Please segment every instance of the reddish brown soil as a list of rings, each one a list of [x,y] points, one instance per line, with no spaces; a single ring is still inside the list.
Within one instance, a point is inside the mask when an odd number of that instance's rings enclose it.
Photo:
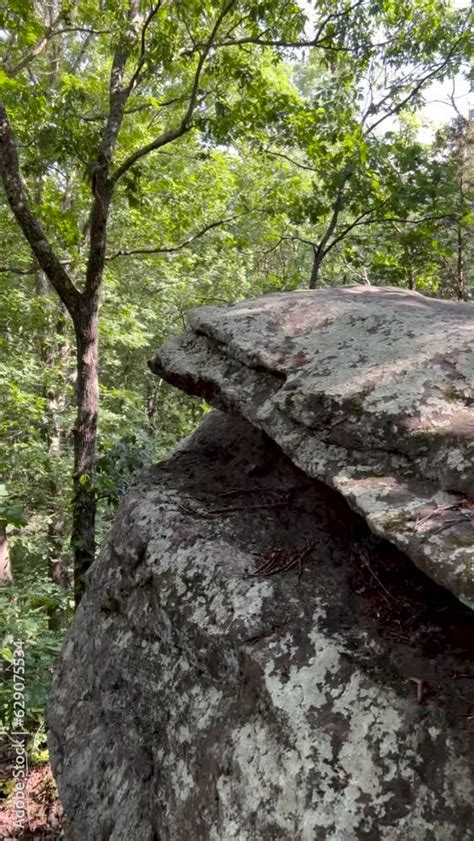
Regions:
[[[15,817],[13,799],[11,795],[0,800],[0,840],[5,841],[58,841],[61,837],[62,811],[58,798],[56,786],[48,763],[42,763],[32,768],[27,778],[26,796],[28,815],[28,821],[24,829],[15,829]],[[0,758],[0,782],[12,780],[12,768],[11,757],[4,753]]]

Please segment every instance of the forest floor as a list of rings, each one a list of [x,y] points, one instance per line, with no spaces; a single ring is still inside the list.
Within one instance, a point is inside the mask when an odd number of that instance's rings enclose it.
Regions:
[[[5,797],[0,803],[0,841],[58,841],[62,836],[61,832],[62,822],[62,810],[58,797],[56,785],[54,781],[49,763],[40,763],[29,770],[26,787],[27,819],[24,828],[15,828],[15,812],[13,798],[11,794]],[[0,753],[0,787],[3,793],[12,789],[15,782],[12,777],[12,770],[13,760],[8,751]]]

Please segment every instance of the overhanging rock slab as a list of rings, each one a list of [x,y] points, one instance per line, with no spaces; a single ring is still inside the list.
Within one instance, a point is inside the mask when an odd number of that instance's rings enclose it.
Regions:
[[[170,339],[151,363],[152,370],[167,381],[227,412],[237,413],[268,434],[303,471],[341,492],[354,510],[361,514],[375,533],[385,537],[409,555],[420,568],[467,603],[474,606],[474,308],[470,305],[436,300],[399,289],[351,286],[343,288],[275,294],[227,307],[202,307],[188,313],[189,330],[182,336]]]

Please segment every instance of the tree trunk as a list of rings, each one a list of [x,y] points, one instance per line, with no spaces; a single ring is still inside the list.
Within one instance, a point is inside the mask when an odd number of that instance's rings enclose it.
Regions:
[[[457,230],[457,270],[456,274],[457,286],[457,296],[458,300],[463,301],[467,300],[465,278],[464,255],[464,244],[462,228],[460,223],[458,223]]]
[[[48,496],[49,522],[47,531],[49,548],[48,553],[48,569],[51,580],[56,584],[64,587],[69,586],[66,559],[63,551],[64,537],[67,525],[66,504],[63,489],[57,479],[53,461],[62,458],[63,445],[62,413],[67,405],[67,380],[70,352],[70,343],[67,330],[66,311],[63,304],[59,300],[57,318],[48,312],[48,318],[39,338],[39,350],[44,372],[43,395],[46,406],[47,427],[45,436],[51,460],[47,482]],[[38,270],[35,276],[35,284],[36,294],[48,302],[48,284],[42,272]],[[61,613],[57,605],[51,604],[48,608],[48,626],[50,630],[58,630],[60,626]],[[50,372],[57,368],[57,377],[52,381]]]
[[[46,392],[47,406],[49,417],[49,454],[52,460],[61,458],[63,453],[63,442],[62,413],[67,405],[67,380],[70,355],[70,343],[67,330],[66,315],[63,305],[59,302],[59,313],[55,327],[56,336],[55,345],[49,356],[48,361],[51,366],[60,362],[59,380],[56,386]],[[51,513],[48,529],[48,541],[49,545],[48,566],[51,579],[55,584],[64,588],[70,586],[65,554],[63,550],[65,533],[67,526],[67,515],[63,493],[53,470],[48,484],[50,497],[54,504],[54,509]],[[51,605],[48,609],[48,626],[50,630],[58,630],[61,625],[61,612],[57,606]]]
[[[12,583],[13,579],[10,560],[10,556],[8,538],[6,531],[6,527],[0,523],[0,584],[8,584]]]
[[[71,540],[74,559],[74,592],[76,605],[80,601],[85,585],[85,575],[95,556],[95,535],[96,501],[95,476],[98,409],[99,400],[98,355],[98,328],[99,310],[98,299],[85,303],[75,317],[75,326],[77,349],[77,416],[74,431],[74,457],[72,529]]]
[[[314,289],[318,288],[319,282],[319,274],[321,265],[325,256],[324,252],[319,249],[315,249],[311,274],[309,288]]]
[[[353,174],[353,170],[351,165],[346,165],[341,174],[338,188],[334,204],[332,210],[332,215],[326,230],[318,245],[313,247],[314,255],[309,287],[311,289],[316,289],[319,284],[319,274],[321,265],[328,252],[337,244],[341,237],[335,237],[331,243],[331,238],[335,232],[339,217],[344,207],[344,194],[347,182],[350,180]]]

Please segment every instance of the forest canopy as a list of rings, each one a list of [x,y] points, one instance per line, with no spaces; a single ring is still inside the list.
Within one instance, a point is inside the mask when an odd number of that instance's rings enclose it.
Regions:
[[[0,518],[3,634],[1,655],[7,665],[16,637],[29,645],[31,710],[41,719],[48,671],[114,509],[137,470],[153,462],[191,429],[208,406],[190,400],[150,375],[146,362],[168,333],[182,329],[184,311],[196,305],[233,302],[269,291],[358,283],[404,287],[427,294],[466,301],[472,296],[474,129],[465,94],[472,55],[472,14],[468,5],[447,0],[323,0],[314,3],[165,0],[151,3],[140,0],[14,0],[0,11],[0,275],[2,338],[1,386],[2,390]],[[436,83],[450,106],[450,118],[427,127],[425,106]],[[4,692],[4,713],[8,715],[8,690]]]

